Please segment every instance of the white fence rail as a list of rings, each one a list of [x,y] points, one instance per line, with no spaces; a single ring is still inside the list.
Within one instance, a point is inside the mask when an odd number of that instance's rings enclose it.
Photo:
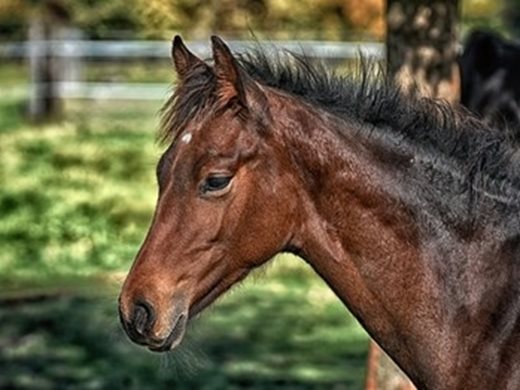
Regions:
[[[115,83],[91,82],[73,82],[58,82],[53,85],[54,96],[59,98],[68,99],[116,100],[164,100],[168,97],[172,90],[172,86],[167,83],[125,83],[119,82]]]
[[[169,58],[171,43],[163,41],[97,41],[75,40],[68,41],[58,40],[52,41],[23,42],[0,44],[0,57],[6,58],[27,57],[31,51],[45,55],[59,57],[103,58],[107,59],[116,58]],[[360,52],[368,56],[382,58],[384,53],[384,44],[375,42],[347,42],[313,41],[260,41],[261,47],[283,49],[305,54],[311,57],[327,59],[348,59],[355,58]],[[211,48],[207,42],[199,41],[187,42],[188,47],[196,54],[202,57],[209,57]],[[238,52],[259,46],[259,41],[238,41],[232,40],[228,42],[231,49]],[[33,46],[38,46],[35,51]]]
[[[153,100],[162,100],[169,94],[170,86],[166,83],[108,83],[84,82],[81,78],[82,61],[90,60],[103,61],[142,59],[165,59],[170,57],[171,43],[163,41],[100,41],[78,40],[35,40],[28,42],[20,42],[0,44],[0,59],[22,59],[27,58],[30,63],[40,63],[42,58],[52,58],[57,70],[51,88],[34,74],[31,78],[31,95],[33,100],[43,98],[50,94],[55,98],[76,99]],[[384,58],[384,44],[373,42],[290,41],[240,41],[232,40],[227,42],[233,51],[242,52],[260,45],[268,51],[287,50],[297,53],[303,53],[307,56],[327,60],[341,60],[354,59],[361,53],[365,56],[380,59]],[[203,58],[208,58],[212,52],[208,41],[191,41],[186,44],[194,53]]]

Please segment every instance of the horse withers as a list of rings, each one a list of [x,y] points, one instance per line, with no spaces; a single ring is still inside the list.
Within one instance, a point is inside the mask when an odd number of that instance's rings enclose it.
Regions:
[[[235,57],[221,39],[212,37],[213,62],[199,60],[175,37],[172,54],[178,78],[177,89],[164,108],[162,138],[168,145],[157,166],[159,195],[151,227],[124,284],[119,307],[123,326],[131,339],[155,351],[169,351],[181,342],[188,321],[250,272],[284,250],[297,254],[308,262],[420,389],[520,389],[520,157],[503,132],[488,127],[463,111],[440,102],[402,97],[383,80],[371,77],[367,68],[357,77],[338,77],[325,70],[321,65],[293,55],[268,56],[261,50]]]

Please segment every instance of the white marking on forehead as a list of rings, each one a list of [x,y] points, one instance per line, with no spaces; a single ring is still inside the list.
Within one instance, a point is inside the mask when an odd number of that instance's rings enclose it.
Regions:
[[[189,132],[185,134],[181,137],[181,141],[187,144],[191,142],[192,138],[192,133]]]

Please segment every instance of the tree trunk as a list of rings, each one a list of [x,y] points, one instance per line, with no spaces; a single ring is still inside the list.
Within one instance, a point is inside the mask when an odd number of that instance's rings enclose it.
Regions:
[[[365,386],[365,390],[415,390],[414,386],[404,373],[403,373],[380,347],[373,341],[370,342],[369,352],[367,372]]]
[[[405,93],[418,92],[424,96],[442,98],[452,102],[459,101],[460,77],[457,64],[458,44],[457,24],[459,16],[459,0],[387,0],[387,67],[389,76],[393,78]]]
[[[388,74],[405,94],[413,94],[418,93],[424,96],[446,99],[451,102],[458,102],[460,95],[460,76],[457,63],[458,47],[458,36],[457,27],[459,15],[459,0],[387,0],[387,68]],[[410,390],[416,388],[386,354],[372,341],[370,347],[366,384],[366,390]]]

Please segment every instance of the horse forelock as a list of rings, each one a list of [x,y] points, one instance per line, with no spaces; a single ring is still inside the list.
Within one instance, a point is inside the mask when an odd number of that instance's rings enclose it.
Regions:
[[[196,67],[189,71],[184,77],[175,84],[173,93],[167,100],[161,109],[161,124],[158,138],[161,143],[174,143],[178,137],[189,122],[195,119],[205,111],[207,111],[217,103],[215,75],[209,68]]]

